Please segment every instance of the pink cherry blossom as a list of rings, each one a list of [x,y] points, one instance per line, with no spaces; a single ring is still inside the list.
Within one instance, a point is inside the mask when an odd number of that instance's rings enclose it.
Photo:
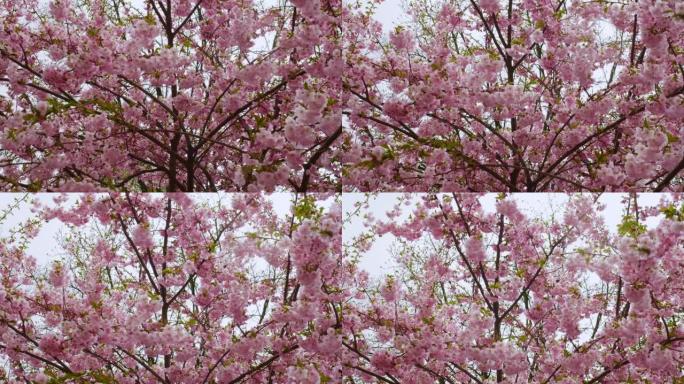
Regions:
[[[372,279],[359,286],[368,300],[356,300],[340,357],[347,369],[345,373],[363,382],[475,383],[518,382],[616,383],[635,378],[666,383],[681,376],[682,342],[681,312],[676,309],[682,298],[682,269],[673,267],[684,260],[684,202],[681,195],[665,195],[657,206],[641,207],[639,194],[625,195],[622,204],[611,205],[611,215],[623,210],[624,216],[616,231],[609,232],[600,213],[604,208],[594,195],[568,195],[568,202],[541,217],[532,210],[518,205],[515,195],[499,197],[498,211],[487,210],[478,194],[431,195],[413,194],[406,198],[414,202],[413,206],[401,205],[405,219],[398,219],[395,211],[388,215],[398,246],[391,278]],[[425,222],[438,220],[442,231],[431,231]],[[384,220],[367,221],[370,228],[388,226]],[[434,273],[436,263],[448,272]],[[369,244],[357,250],[368,253]],[[425,249],[437,255],[425,255]]]
[[[342,311],[352,292],[354,264],[341,258],[341,212],[338,199],[324,195],[293,195],[291,213],[278,217],[268,197],[256,194],[234,195],[218,204],[219,197],[139,194],[81,194],[76,203],[44,203],[37,206],[38,221],[63,220],[69,241],[64,242],[62,259],[46,268],[37,267],[34,258],[26,253],[25,241],[30,241],[30,221],[21,231],[20,238],[13,236],[0,238],[0,361],[0,376],[9,382],[48,382],[74,379],[98,382],[192,383],[221,382],[261,383],[266,382],[319,383],[325,378],[338,380],[340,367],[334,363],[341,344]],[[267,266],[260,261],[264,254],[273,254],[281,261]],[[321,269],[312,281],[308,275],[314,268]],[[87,218],[81,221],[74,220],[74,216]]]
[[[343,186],[346,191],[514,191],[681,191],[684,166],[684,144],[680,110],[684,96],[683,60],[684,28],[680,2],[672,0],[625,3],[534,1],[465,0],[453,1],[422,0],[410,2],[405,10],[409,20],[385,33],[374,17],[374,6],[383,0],[351,3],[344,48],[346,65],[345,84],[349,99],[347,114],[351,148],[342,154],[345,165]],[[430,167],[432,152],[444,151],[449,159],[440,167]],[[369,158],[380,144],[390,156]]]
[[[340,39],[341,0],[271,2],[234,0],[212,1],[125,2],[109,0],[86,3],[69,0],[21,0],[0,2],[0,138],[3,142],[0,154],[0,189],[7,191],[103,190],[124,191],[264,191],[268,190],[329,191],[340,190],[341,113],[342,109]],[[271,135],[275,139],[261,142],[258,138]],[[299,155],[300,162],[285,161]]]

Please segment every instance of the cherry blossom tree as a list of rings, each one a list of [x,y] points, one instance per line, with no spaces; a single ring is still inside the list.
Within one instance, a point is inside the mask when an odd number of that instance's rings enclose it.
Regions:
[[[639,207],[636,194],[624,199],[624,217],[615,234],[607,230],[599,213],[602,208],[595,195],[573,195],[562,210],[541,218],[523,212],[512,197],[500,197],[493,211],[485,210],[476,194],[426,195],[412,206],[407,220],[397,219],[408,210],[402,203],[389,213],[387,221],[375,220],[370,222],[377,234],[392,233],[399,241],[394,272],[378,282],[368,278],[363,298],[355,307],[355,313],[346,317],[343,363],[361,382],[404,383],[585,383],[680,382],[684,366],[684,286],[681,266],[684,261],[684,202],[680,196],[670,196],[657,206]],[[366,252],[374,236],[364,235],[348,245],[348,252]]]
[[[340,349],[341,307],[349,294],[353,266],[341,259],[341,206],[336,198],[319,195],[295,195],[291,212],[284,218],[276,215],[267,197],[255,194],[233,195],[229,201],[188,195],[114,194],[106,195],[82,195],[77,203],[46,204],[38,207],[39,216],[0,243],[0,381],[14,383],[312,383],[329,382],[340,375],[334,356]],[[45,267],[37,266],[35,258],[27,255],[25,245],[33,239],[41,222],[58,219],[68,227],[62,246],[65,256]]]
[[[342,61],[339,53],[341,0],[136,0],[1,0],[0,5],[0,187],[4,190],[61,191],[269,191],[275,189],[301,191],[332,191],[340,189],[338,150],[342,133],[340,109]]]
[[[345,185],[348,190],[375,191],[399,190],[414,191],[640,191],[682,190],[684,162],[684,8],[682,1],[476,0],[412,0],[407,12],[412,21],[383,36],[380,23],[373,19],[374,6],[383,0],[369,0],[358,3],[343,49],[347,68],[343,83],[349,99],[345,113],[352,144],[345,156]]]

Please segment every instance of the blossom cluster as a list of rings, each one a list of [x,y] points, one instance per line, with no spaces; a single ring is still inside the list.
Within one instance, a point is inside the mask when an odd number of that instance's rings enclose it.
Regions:
[[[0,238],[0,377],[8,382],[201,383],[428,383],[561,382],[617,383],[638,380],[665,382],[681,378],[684,331],[683,323],[684,201],[680,195],[666,195],[658,205],[641,207],[639,195],[624,195],[624,216],[616,230],[610,230],[601,213],[605,207],[597,195],[573,195],[551,215],[539,216],[519,204],[515,196],[500,196],[491,207],[478,194],[410,195],[384,220],[365,215],[364,205],[345,210],[356,220],[366,216],[366,231],[357,237],[341,236],[348,229],[338,196],[293,194],[290,213],[278,214],[268,196],[257,194],[232,195],[228,201],[184,194],[90,194],[35,205],[38,224],[57,219],[64,227],[61,258],[39,265],[26,246],[37,240],[34,220],[13,235]],[[373,242],[388,233],[398,238],[392,273],[380,276],[364,268],[361,259],[373,256]]]
[[[270,2],[255,1],[183,0],[135,2],[112,0],[85,2],[70,0],[8,0],[0,2],[0,188],[5,191],[124,191],[268,191],[276,189],[299,191],[334,191],[340,189],[338,154],[342,137],[341,114],[341,0],[318,0]]]
[[[561,191],[654,191],[681,190],[684,165],[684,6],[676,0],[634,2],[545,0],[513,1],[485,0],[440,1],[427,0],[411,2],[408,12],[410,21],[387,33],[374,17],[373,7],[361,7],[354,12],[344,41],[346,114],[351,146],[345,153],[345,189],[352,191]]]
[[[0,0],[0,241],[0,383],[22,384],[287,384],[684,383],[684,63],[684,0]],[[564,192],[563,201],[540,214],[518,192]],[[381,192],[405,192],[381,219],[371,203],[378,195],[384,204],[393,198]],[[405,20],[384,20],[383,9],[400,2]],[[51,241],[44,240],[44,228],[62,228]],[[661,192],[658,203],[641,192]],[[607,208],[606,195],[620,201]]]
[[[383,0],[192,1],[188,0],[129,2],[102,0],[84,3],[71,0],[6,0],[0,4],[0,186],[3,190],[58,191],[128,190],[133,191],[485,191],[681,191],[684,162],[682,122],[684,118],[684,10],[677,0],[626,2],[550,0],[504,0],[413,1],[407,10],[410,20],[387,33],[374,11]]]

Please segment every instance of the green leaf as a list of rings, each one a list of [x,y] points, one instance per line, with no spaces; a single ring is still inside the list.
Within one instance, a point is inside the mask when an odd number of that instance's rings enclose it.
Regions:
[[[113,377],[104,373],[96,372],[91,375],[94,379],[95,379],[97,383],[108,384],[113,384],[117,383],[116,379]]]
[[[37,192],[42,191],[42,181],[38,180],[35,180],[30,183],[27,188],[29,192]]]
[[[73,382],[77,379],[81,378],[83,375],[83,373],[73,373],[51,372],[46,372],[46,374],[49,378],[48,384],[63,384]]]
[[[268,126],[268,122],[266,117],[264,116],[256,116],[255,119],[256,127],[260,128],[264,128]]]
[[[197,325],[198,323],[198,322],[195,318],[191,318],[185,322],[185,325],[189,328],[191,328]]]
[[[646,226],[638,222],[636,218],[632,215],[624,215],[622,222],[618,227],[618,233],[622,236],[626,236],[630,237],[635,238],[642,234],[646,232]]]
[[[115,102],[112,102],[97,98],[92,100],[93,104],[97,105],[100,109],[106,112],[116,114],[121,112],[121,108],[119,104]]]
[[[315,199],[311,196],[306,196],[297,202],[297,204],[293,208],[293,213],[295,218],[300,221],[307,219],[316,219],[322,217],[322,208],[317,207]]]
[[[147,24],[152,25],[156,25],[156,21],[154,15],[150,13],[149,12],[143,19]]]
[[[664,214],[666,218],[671,220],[679,217],[679,213],[677,209],[674,205],[669,205],[671,206],[664,207],[659,210]]]
[[[319,372],[320,379],[320,383],[323,384],[332,382],[332,378],[328,376],[323,373]]]

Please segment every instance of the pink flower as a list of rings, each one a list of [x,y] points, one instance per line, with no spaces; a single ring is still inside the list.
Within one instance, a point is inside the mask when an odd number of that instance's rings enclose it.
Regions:
[[[49,3],[49,7],[51,15],[58,21],[63,21],[67,18],[69,10],[70,5],[71,5],[69,0],[55,0]]]
[[[397,50],[411,50],[415,47],[415,42],[412,35],[409,31],[399,28],[391,33],[389,38],[391,42]]]
[[[40,339],[39,344],[40,349],[44,352],[49,355],[55,356],[59,356],[62,351],[62,347],[60,342],[55,336],[51,335],[46,335]]]
[[[466,242],[465,246],[466,250],[466,254],[471,264],[477,264],[486,260],[486,255],[482,241],[483,240],[470,236]]]
[[[151,250],[154,246],[154,242],[150,233],[144,225],[138,225],[133,231],[132,238],[137,248],[141,250]]]
[[[33,379],[36,383],[43,384],[47,383],[49,379],[43,372],[38,372],[34,377]]]
[[[40,115],[41,116],[45,117],[48,109],[48,106],[46,102],[44,101],[39,101],[36,107]]]
[[[499,8],[499,4],[498,0],[479,0],[479,7],[485,12],[491,13],[495,13],[498,12]]]
[[[397,300],[399,296],[400,291],[399,290],[399,285],[392,279],[388,279],[385,283],[381,288],[381,294],[384,299],[389,302],[393,302]]]
[[[43,73],[43,77],[45,81],[56,87],[66,87],[66,79],[63,73],[58,69],[54,67],[50,67],[45,69]]]
[[[391,355],[385,351],[380,351],[375,353],[371,359],[371,364],[382,372],[387,372],[391,371],[394,365]]]
[[[48,280],[49,280],[50,284],[56,288],[63,288],[67,282],[67,278],[64,272],[63,267],[60,263],[54,263],[52,268],[50,272]]]

